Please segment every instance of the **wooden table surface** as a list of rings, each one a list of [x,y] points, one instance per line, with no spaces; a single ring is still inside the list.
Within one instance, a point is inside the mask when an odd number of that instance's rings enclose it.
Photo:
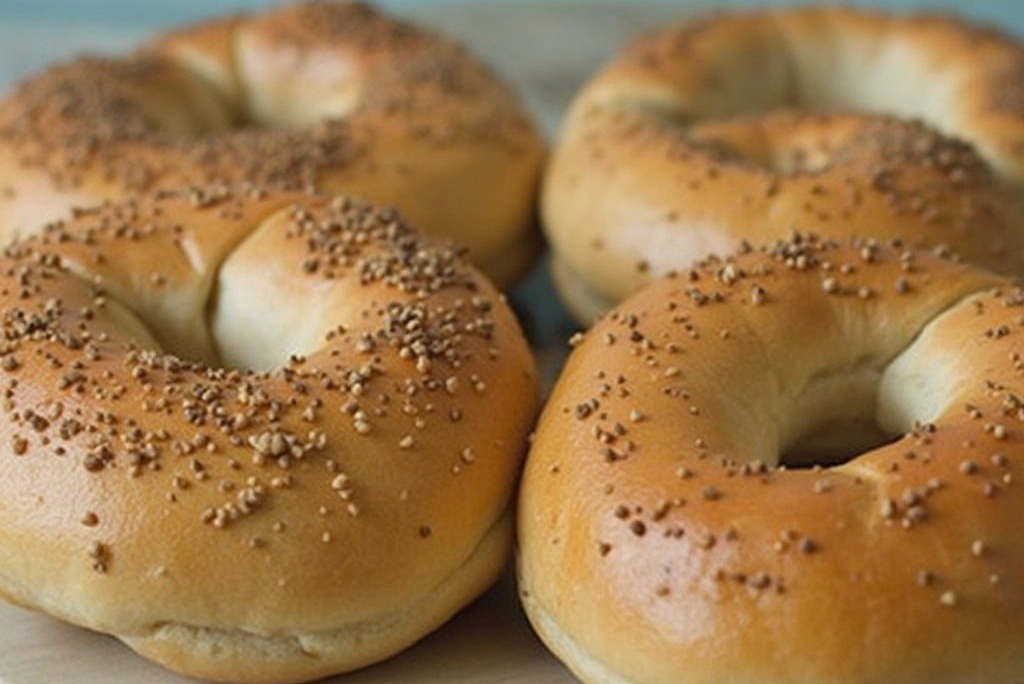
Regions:
[[[520,89],[526,101],[548,134],[553,135],[562,111],[578,86],[630,34],[680,10],[640,6],[522,5],[510,0],[502,4],[469,6],[464,9],[420,9],[413,16],[460,39],[481,54]],[[509,574],[493,589],[435,633],[397,657],[361,671],[327,681],[336,684],[427,683],[522,684],[560,684],[575,680],[533,635],[515,597],[514,584]],[[115,639],[77,628],[0,603],[0,683],[5,684],[180,684],[187,681],[137,656]],[[148,35],[144,27],[7,21],[0,24],[0,91],[48,62],[84,50],[118,51],[126,49]],[[514,295],[518,308],[524,312],[549,385],[557,373],[572,326],[557,301],[542,265]]]

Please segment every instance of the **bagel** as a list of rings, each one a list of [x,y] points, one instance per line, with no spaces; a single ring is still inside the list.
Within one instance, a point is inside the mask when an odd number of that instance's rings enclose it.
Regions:
[[[537,376],[528,347],[504,299],[454,249],[422,239],[393,212],[346,199],[279,192],[256,194],[207,189],[133,200],[86,212],[9,247],[0,262],[1,370],[4,394],[0,436],[0,594],[21,605],[118,638],[140,654],[186,675],[231,682],[299,682],[357,668],[394,654],[445,621],[499,577],[512,542],[511,499],[538,399]],[[500,397],[502,420],[495,421],[489,403]]]
[[[535,255],[539,241],[533,231],[535,194],[543,153],[542,141],[513,92],[468,52],[448,40],[359,3],[311,2],[289,5],[254,16],[214,20],[161,37],[129,56],[106,58],[86,57],[51,68],[19,85],[0,105],[0,238],[27,234],[49,221],[65,217],[73,207],[85,207],[158,189],[223,183],[306,190],[360,197],[379,205],[394,206],[426,233],[448,237],[469,248],[471,257],[499,284],[507,284],[523,272]]]
[[[1024,332],[1021,328],[1024,292],[1010,281],[926,252],[862,241],[840,243],[807,237],[701,263],[689,272],[657,281],[613,310],[578,341],[540,419],[521,487],[519,519],[519,573],[522,599],[532,623],[547,645],[585,682],[773,683],[778,682],[1007,683],[1024,679],[1024,545],[1018,532],[1024,509],[1019,473],[1024,461]]]
[[[588,322],[658,276],[689,265],[709,253],[728,253],[744,241],[757,244],[788,238],[794,230],[836,237],[901,238],[908,245],[946,245],[967,259],[1003,273],[1024,274],[1021,192],[1024,176],[1024,48],[1007,36],[956,20],[921,15],[897,16],[860,9],[812,6],[714,15],[678,23],[640,39],[602,70],[575,97],[552,157],[542,192],[542,220],[554,252],[553,273],[564,299],[580,321]]]

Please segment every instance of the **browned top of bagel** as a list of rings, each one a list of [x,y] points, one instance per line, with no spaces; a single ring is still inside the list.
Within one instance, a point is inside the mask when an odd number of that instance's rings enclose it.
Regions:
[[[478,261],[486,261],[519,242],[530,221],[533,190],[542,152],[539,136],[514,95],[486,66],[452,42],[358,2],[308,2],[289,5],[259,15],[215,20],[164,36],[130,56],[109,58],[87,57],[56,66],[24,82],[0,104],[0,166],[6,173],[0,216],[9,231],[28,231],[74,207],[161,187],[220,182],[343,193],[398,207],[429,232],[446,235],[468,245]],[[507,253],[488,266],[500,277],[501,261],[518,268]]]
[[[1024,293],[1011,282],[920,250],[806,238],[711,261],[657,282],[620,305],[579,340],[541,418],[524,475],[520,505],[520,568],[525,605],[544,640],[587,682],[743,682],[790,681],[1011,682],[1024,674],[1024,547],[1018,533],[1024,502],[1019,476],[1024,459]],[[833,466],[836,450],[850,459]]]
[[[1024,179],[1024,113],[1012,103],[1024,80],[1012,80],[1024,64],[1024,48],[1007,36],[962,22],[920,15],[900,16],[847,8],[804,7],[712,15],[670,26],[643,37],[596,75],[575,98],[545,181],[543,213],[563,287],[575,311],[586,320],[670,269],[683,268],[711,251],[728,252],[744,241],[756,243],[788,238],[794,230],[838,237],[902,238],[907,244],[948,245],[967,259],[1006,273],[1024,272],[1019,189]]]
[[[633,100],[633,104],[661,109],[668,115],[694,120],[788,107],[814,111],[872,111],[926,121],[942,131],[972,142],[992,165],[1019,184],[1024,174],[1024,48],[1016,37],[993,27],[944,14],[925,12],[902,14],[849,6],[812,4],[797,7],[713,13],[655,30],[635,41],[588,84],[586,98],[594,103]]]
[[[295,682],[378,660],[422,636],[495,578],[507,548],[504,518],[537,399],[536,375],[527,344],[503,298],[451,248],[421,238],[394,213],[349,200],[290,193],[259,195],[196,191],[122,203],[90,211],[9,248],[0,262],[0,363],[4,402],[0,425],[0,594],[70,621],[118,636],[141,652],[192,675],[235,681]],[[502,421],[487,406],[499,396]]]

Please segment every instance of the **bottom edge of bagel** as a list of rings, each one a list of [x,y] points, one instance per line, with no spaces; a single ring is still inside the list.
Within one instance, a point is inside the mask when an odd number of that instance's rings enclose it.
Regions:
[[[1024,681],[1020,662],[1000,665],[993,670],[983,667],[965,677],[951,672],[950,678],[934,679],[934,672],[922,673],[907,669],[899,657],[891,661],[893,667],[887,676],[857,674],[852,676],[842,676],[837,673],[810,675],[790,674],[781,676],[761,673],[730,674],[727,670],[737,668],[737,662],[722,659],[718,671],[696,668],[687,670],[658,668],[642,671],[633,670],[629,675],[612,669],[576,639],[558,619],[537,600],[522,570],[521,560],[517,556],[517,579],[521,603],[534,632],[548,649],[577,679],[586,684],[639,684],[643,682],[671,682],[675,684],[694,684],[708,682],[723,684],[754,682],[765,684],[800,682],[885,682],[892,684],[899,682],[961,682],[973,684],[1017,684]],[[624,641],[616,644],[617,654],[628,656],[628,643]],[[788,658],[800,659],[799,652],[786,654]]]
[[[501,575],[511,547],[513,516],[509,507],[487,531],[464,562],[412,604],[372,620],[350,623],[333,630],[265,635],[242,629],[224,629],[180,622],[154,622],[147,629],[121,633],[114,627],[98,628],[41,602],[11,601],[84,627],[111,634],[140,655],[180,674],[204,680],[243,684],[296,684],[356,670],[380,662],[398,654],[434,632],[493,585]]]
[[[624,677],[609,670],[588,651],[567,633],[549,612],[533,599],[528,583],[520,570],[517,574],[521,602],[529,621],[535,632],[548,649],[581,681],[587,684],[633,684],[633,680]]]

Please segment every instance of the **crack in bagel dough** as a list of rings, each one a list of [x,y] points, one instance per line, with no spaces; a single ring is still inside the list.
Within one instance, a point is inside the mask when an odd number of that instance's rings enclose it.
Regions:
[[[533,204],[543,155],[543,143],[515,94],[469,52],[446,39],[357,2],[304,2],[255,15],[210,21],[166,35],[125,57],[85,57],[53,67],[22,83],[0,105],[0,220],[8,236],[34,231],[50,220],[66,217],[69,210],[152,190],[218,182],[342,194],[397,208],[417,227],[467,246],[474,261],[501,285],[525,271],[536,251]]]
[[[346,199],[294,193],[235,192],[214,188],[159,195],[78,212],[77,217],[9,247],[0,260],[0,377],[5,395],[0,428],[0,596],[79,625],[116,636],[143,655],[185,674],[224,681],[299,682],[359,667],[392,655],[443,623],[498,578],[512,542],[512,495],[538,399],[537,371],[518,324],[502,296],[451,247],[419,236],[394,212]],[[493,402],[500,401],[502,421],[493,421]]]
[[[1012,39],[991,30],[936,16],[898,16],[851,8],[805,7],[719,14],[678,23],[639,39],[592,78],[574,99],[544,180],[541,213],[559,271],[561,293],[577,318],[586,323],[659,275],[685,267],[709,253],[728,253],[744,240],[754,244],[788,238],[794,230],[838,237],[901,238],[909,244],[944,245],[986,267],[1005,273],[1024,273],[1024,238],[1019,230],[1024,169],[1024,49]]]
[[[518,563],[523,603],[542,640],[585,682],[777,683],[781,682],[1012,682],[1024,677],[1024,546],[1018,533],[1024,502],[1019,476],[1024,458],[1024,291],[1010,281],[925,251],[861,241],[833,242],[810,237],[706,261],[673,277],[660,279],[613,310],[579,339],[538,423],[520,490]],[[838,422],[873,423],[881,434],[900,437],[838,464],[782,468],[785,453]]]

